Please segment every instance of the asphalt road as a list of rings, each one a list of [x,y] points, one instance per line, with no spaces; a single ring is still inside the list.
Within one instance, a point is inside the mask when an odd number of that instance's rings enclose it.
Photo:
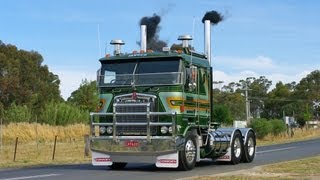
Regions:
[[[268,146],[258,147],[256,156],[253,162],[235,165],[231,165],[224,163],[219,163],[208,161],[199,163],[196,168],[191,171],[180,171],[173,169],[160,169],[151,164],[128,164],[124,170],[111,170],[107,167],[94,167],[90,164],[72,165],[46,166],[20,169],[4,169],[0,170],[0,180],[13,180],[36,179],[44,180],[63,179],[74,179],[81,180],[83,179],[88,180],[101,179],[105,180],[110,179],[128,179],[133,180],[137,179],[141,180],[171,179],[176,179],[201,175],[209,175],[231,171],[237,170],[248,169],[256,166],[291,160],[299,159],[313,156],[320,155],[320,138],[312,140]]]

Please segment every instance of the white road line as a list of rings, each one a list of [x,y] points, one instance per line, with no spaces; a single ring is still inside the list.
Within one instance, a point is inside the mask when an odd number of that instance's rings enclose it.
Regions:
[[[295,147],[288,147],[286,148],[282,148],[269,150],[261,151],[256,152],[256,154],[269,153],[269,152],[282,151],[297,148]]]
[[[41,175],[27,176],[16,177],[10,178],[0,179],[1,180],[20,180],[29,179],[36,178],[51,177],[56,176],[60,176],[63,174],[43,174]]]

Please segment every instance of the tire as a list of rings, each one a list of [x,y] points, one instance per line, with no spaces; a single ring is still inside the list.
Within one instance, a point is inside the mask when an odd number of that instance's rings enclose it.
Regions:
[[[235,131],[232,139],[231,146],[231,162],[232,164],[236,164],[240,163],[241,159],[242,159],[243,151],[243,142],[241,134],[239,131]]]
[[[119,162],[115,162],[110,166],[109,166],[111,169],[116,170],[124,169],[124,168],[127,164],[128,163]]]
[[[243,149],[244,154],[242,158],[242,162],[247,163],[248,163],[252,162],[255,156],[256,148],[256,139],[255,135],[253,131],[249,131],[247,137],[247,142],[244,144]]]
[[[190,134],[186,136],[184,145],[183,150],[179,151],[179,164],[178,169],[184,171],[191,170],[195,167],[197,154],[197,150],[196,135],[192,134]]]

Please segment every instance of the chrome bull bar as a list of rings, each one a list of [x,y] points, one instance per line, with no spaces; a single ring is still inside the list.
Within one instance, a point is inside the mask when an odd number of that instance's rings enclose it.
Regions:
[[[114,112],[110,113],[95,112],[91,112],[90,115],[91,124],[90,128],[90,132],[92,136],[91,138],[94,139],[113,139],[113,141],[117,142],[118,140],[125,139],[147,139],[148,142],[151,142],[151,139],[171,139],[175,142],[176,128],[176,112],[151,112],[149,108],[148,107],[146,112],[128,112],[130,113],[122,112],[115,112],[115,108],[114,108]],[[141,126],[145,125],[147,127],[147,131],[146,136],[117,136],[117,126],[137,126],[137,125]],[[151,134],[151,130],[150,130],[152,126],[171,126],[172,130],[171,136],[152,136]],[[116,120],[116,116],[127,116],[130,115],[146,115],[148,121],[144,122],[117,122]],[[101,126],[112,126],[113,128],[113,132],[112,137],[110,136],[96,136],[95,132],[95,128],[96,126],[100,127]],[[151,122],[151,116],[169,116],[167,115],[171,115],[172,121],[170,122]],[[96,122],[96,121],[95,117],[99,117],[102,116],[113,116],[113,122],[108,123],[102,122]],[[114,103],[114,107],[120,105],[121,107],[121,104]],[[149,103],[143,103],[140,105],[149,105]],[[125,104],[127,106],[131,104]],[[134,104],[135,106],[138,104]]]

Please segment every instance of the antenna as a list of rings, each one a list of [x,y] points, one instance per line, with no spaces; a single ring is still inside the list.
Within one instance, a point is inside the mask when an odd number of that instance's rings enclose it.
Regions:
[[[195,38],[194,34],[195,36],[195,16],[193,16],[193,20],[192,31],[192,37]],[[191,50],[191,64],[192,66],[193,55]],[[194,42],[192,39],[191,46],[194,47]]]
[[[99,58],[102,57],[101,47],[100,38],[100,26],[98,23],[97,28],[97,34],[98,42],[99,54]]]

